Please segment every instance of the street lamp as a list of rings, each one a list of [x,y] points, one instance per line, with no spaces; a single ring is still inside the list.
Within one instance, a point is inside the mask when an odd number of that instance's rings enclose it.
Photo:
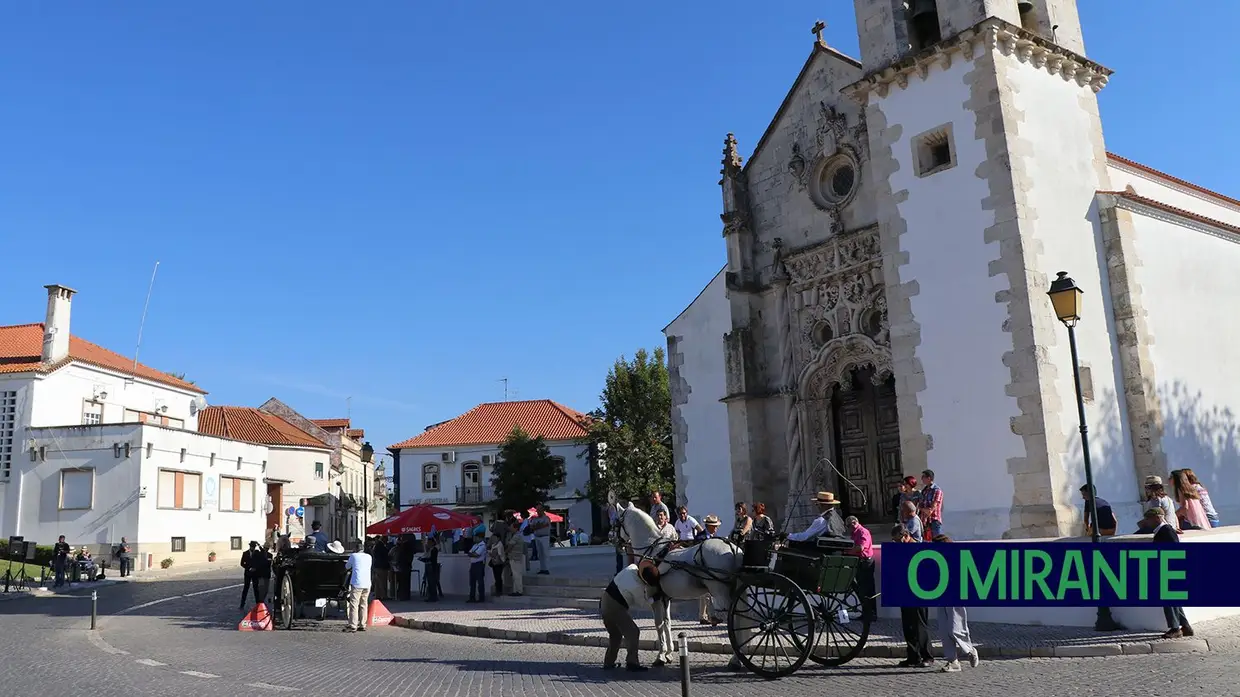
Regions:
[[[1078,353],[1074,330],[1081,317],[1083,292],[1067,274],[1061,271],[1052,283],[1048,292],[1056,316],[1067,328],[1071,355],[1086,484],[1090,493],[1087,504],[1089,518],[1092,522],[1091,529],[1091,541],[1096,544],[1101,543],[1094,482],[1088,442],[1086,416],[1080,376]],[[1116,631],[1126,629],[1113,618],[1110,607],[1098,607],[1095,627],[1096,631]]]

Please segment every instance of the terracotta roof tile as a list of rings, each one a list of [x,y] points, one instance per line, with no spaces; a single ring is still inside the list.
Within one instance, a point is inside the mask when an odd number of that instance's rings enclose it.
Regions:
[[[1200,186],[1113,153],[1107,153],[1107,158],[1123,165],[1145,172],[1176,184],[1217,199],[1233,206],[1240,206],[1240,201],[1212,190]]]
[[[275,415],[251,407],[209,406],[198,413],[198,432],[207,435],[265,445],[310,447],[330,449],[330,446]]]
[[[362,440],[365,435],[364,429],[348,429],[346,433],[347,436],[358,440]]]
[[[205,390],[195,385],[139,363],[135,368],[133,360],[76,336],[70,336],[69,357],[55,364],[45,364],[41,359],[44,331],[43,323],[0,327],[0,373],[14,373],[27,372],[50,373],[74,361],[107,369],[126,374],[134,374],[140,378],[204,394]]]
[[[333,418],[331,419],[310,419],[310,421],[321,428],[343,428],[348,429],[350,425],[350,419],[346,418]]]
[[[454,419],[433,427],[422,434],[391,446],[390,449],[502,444],[514,427],[519,426],[533,436],[551,440],[578,440],[587,434],[588,416],[550,400],[529,400],[489,403],[485,403]]]
[[[1240,226],[1234,225],[1208,217],[1127,191],[1099,191],[1095,193],[1116,196],[1159,210],[1204,224],[1240,236]]]

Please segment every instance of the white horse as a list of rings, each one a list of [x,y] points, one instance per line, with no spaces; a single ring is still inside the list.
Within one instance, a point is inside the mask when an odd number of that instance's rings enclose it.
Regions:
[[[712,623],[724,622],[731,603],[732,580],[742,567],[743,553],[738,546],[724,538],[712,538],[691,547],[667,550],[674,543],[661,536],[652,517],[629,503],[625,508],[615,507],[619,543],[637,556],[658,561],[660,597],[653,604],[658,642],[658,656],[653,665],[660,666],[675,661],[675,646],[672,638],[670,600],[699,600],[703,594],[710,593]],[[732,667],[740,666],[739,659],[733,655]]]

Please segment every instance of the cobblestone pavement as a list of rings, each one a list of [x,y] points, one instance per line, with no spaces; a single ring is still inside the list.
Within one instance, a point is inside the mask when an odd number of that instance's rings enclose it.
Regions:
[[[99,590],[99,631],[89,633],[89,597],[33,598],[1,605],[0,678],[10,692],[32,695],[201,695],[205,697],[261,693],[367,696],[404,695],[539,695],[669,697],[679,694],[679,677],[675,670],[653,670],[644,674],[605,673],[600,669],[601,649],[476,639],[386,627],[355,635],[341,634],[341,620],[310,621],[289,632],[237,632],[237,577],[216,573],[149,583],[116,585]],[[891,660],[861,659],[836,670],[810,667],[785,680],[771,682],[725,670],[723,657],[693,654],[693,696],[795,697],[835,692],[895,697],[930,688],[939,694],[1015,697],[1049,694],[1125,696],[1189,691],[1220,695],[1234,694],[1234,654],[1214,651],[1203,654],[1127,656],[1072,660],[1050,659],[993,660],[958,674],[940,675],[896,668]]]

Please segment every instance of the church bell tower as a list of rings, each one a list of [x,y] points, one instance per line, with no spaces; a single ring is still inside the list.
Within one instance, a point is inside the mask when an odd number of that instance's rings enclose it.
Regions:
[[[965,539],[1049,537],[1079,531],[1078,489],[1084,482],[1072,373],[1065,331],[1052,312],[1045,292],[1058,271],[1067,269],[1092,302],[1077,328],[1082,364],[1092,371],[1092,390],[1115,391],[1114,349],[1102,300],[1105,295],[1094,225],[1096,192],[1109,186],[1097,95],[1112,72],[1086,58],[1075,0],[854,0],[865,77],[844,90],[866,107],[872,163],[870,169],[882,241],[903,461],[906,475],[932,468],[946,495],[944,521],[949,534]],[[1097,404],[1090,415],[1098,424],[1121,423],[1123,417]],[[1108,462],[1094,453],[1095,476]]]

